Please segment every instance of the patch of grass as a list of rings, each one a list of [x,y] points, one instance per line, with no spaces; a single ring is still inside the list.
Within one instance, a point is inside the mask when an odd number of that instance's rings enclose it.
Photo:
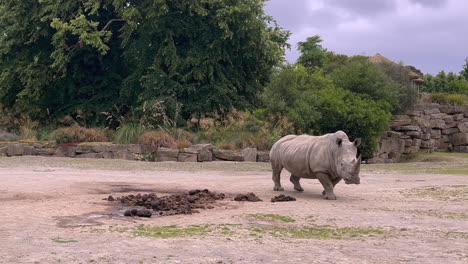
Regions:
[[[76,240],[69,240],[63,239],[59,237],[55,237],[57,238],[52,238],[51,240],[56,243],[70,243],[79,242]]]
[[[417,209],[413,210],[398,210],[386,208],[375,208],[374,210],[389,212],[394,212],[407,213],[421,215],[430,216],[445,219],[468,219],[468,214],[464,213],[444,212],[439,211],[435,210],[421,210]],[[371,210],[368,208],[366,209],[362,209],[365,210]]]
[[[457,238],[468,239],[468,232],[437,232],[438,235],[442,237],[455,238]]]
[[[193,226],[182,228],[184,227],[178,227],[174,225],[172,226],[167,226],[153,227],[146,225],[139,225],[133,230],[133,234],[137,236],[159,238],[168,238],[187,237],[192,236],[203,235],[212,231],[208,226]]]
[[[69,127],[60,128],[51,133],[51,139],[55,140],[58,143],[69,143],[90,142],[102,142],[109,141],[103,128],[88,128],[82,127],[76,124]]]
[[[143,135],[145,131],[145,128],[139,125],[135,124],[125,124],[118,128],[118,129],[115,135],[114,142],[114,143],[123,144],[134,144],[138,142],[139,137]]]
[[[278,220],[284,222],[290,223],[291,222],[295,222],[296,220],[290,217],[276,214],[249,214],[248,216],[255,219],[262,220]]]
[[[341,228],[328,226],[322,225],[324,226],[313,226],[297,228],[275,227],[259,227],[251,228],[250,231],[260,233],[267,233],[275,237],[289,237],[303,239],[333,239],[338,240],[352,238],[357,237],[361,237],[385,234],[387,231],[377,228],[366,228],[344,227]]]
[[[442,187],[438,186],[430,186],[419,188],[412,189],[408,191],[404,191],[403,194],[410,195],[414,195],[425,198],[429,198],[437,200],[446,201],[461,201],[468,200],[468,185],[456,185],[454,186],[446,186]]]

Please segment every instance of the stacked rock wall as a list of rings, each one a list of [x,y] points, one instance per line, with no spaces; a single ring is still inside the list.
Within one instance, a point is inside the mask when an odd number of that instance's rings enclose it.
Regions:
[[[0,142],[0,156],[19,156],[26,155],[49,156],[80,158],[93,158],[118,159],[156,161],[193,162],[220,161],[226,161],[269,162],[269,152],[259,151],[255,148],[248,148],[238,151],[218,149],[214,149],[211,144],[198,144],[187,148],[181,149],[160,148],[156,149],[147,145],[132,144],[128,145],[105,143],[60,144],[53,142]]]
[[[444,106],[437,104],[425,104],[416,106],[415,110],[403,115],[394,116],[391,126],[391,130],[384,133],[379,139],[378,145],[379,147],[373,158],[369,160],[369,163],[389,163],[398,162],[406,155],[422,151],[426,152],[439,151],[445,152],[449,151],[454,152],[463,152],[468,153],[468,106]]]

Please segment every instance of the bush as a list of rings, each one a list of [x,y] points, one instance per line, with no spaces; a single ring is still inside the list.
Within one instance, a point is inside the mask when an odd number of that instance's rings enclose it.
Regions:
[[[176,148],[179,149],[187,148],[191,146],[192,146],[192,144],[189,140],[185,139],[176,139],[175,142]]]
[[[453,94],[437,93],[433,93],[435,94],[431,94],[431,98],[432,102],[447,105],[468,105],[468,95],[466,94]]]
[[[341,130],[348,134],[349,139],[362,138],[362,144],[360,149],[364,157],[371,157],[376,148],[376,140],[388,127],[391,117],[388,103],[380,101],[375,101],[364,95],[359,95],[343,89],[324,89],[319,92],[320,97],[318,109],[320,109],[322,117],[316,124],[316,129],[320,134],[331,133]]]
[[[4,131],[0,131],[0,141],[17,141],[19,139],[18,135],[11,133],[9,133]]]
[[[148,131],[138,138],[138,144],[142,144],[149,145],[155,148],[156,149],[161,147],[170,148],[176,148],[177,146],[174,138],[169,134],[163,131],[159,131],[153,130],[152,131]]]
[[[125,124],[120,127],[117,130],[115,134],[114,142],[118,144],[135,144],[137,143],[139,138],[144,134],[145,130],[142,126],[134,124]]]
[[[86,128],[80,126],[76,124],[69,127],[60,128],[52,132],[51,139],[56,141],[58,143],[70,143],[91,142],[104,142],[109,141],[104,130],[100,128]]]

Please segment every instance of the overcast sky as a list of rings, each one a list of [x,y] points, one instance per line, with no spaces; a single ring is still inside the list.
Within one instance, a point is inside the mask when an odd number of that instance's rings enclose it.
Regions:
[[[270,0],[266,5],[266,13],[274,17],[280,26],[292,32],[289,43],[293,46],[287,53],[287,60],[294,63],[299,55],[296,48],[296,42],[305,40],[308,36],[319,35],[323,40],[323,46],[329,50],[346,55],[364,55],[371,56],[378,52],[397,63],[401,61],[406,65],[410,64],[426,73],[435,74],[441,70],[459,72],[465,64],[464,60],[468,55],[468,0]]]

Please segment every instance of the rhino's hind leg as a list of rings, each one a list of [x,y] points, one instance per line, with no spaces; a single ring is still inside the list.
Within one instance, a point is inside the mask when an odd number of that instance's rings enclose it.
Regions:
[[[274,183],[274,187],[273,190],[276,191],[284,191],[284,189],[281,185],[280,179],[282,168],[283,170],[282,166],[274,166],[272,161],[272,169],[273,171],[272,175],[272,179]]]
[[[319,173],[317,176],[317,178],[320,182],[324,188],[324,199],[331,200],[336,200],[336,197],[333,191],[334,186],[332,182],[327,174]]]
[[[301,187],[300,182],[300,178],[291,174],[290,181],[294,184],[294,188],[295,190],[301,192],[305,190]]]
[[[338,182],[339,183],[342,179],[343,178],[341,178],[336,178],[331,181],[333,186],[334,188]],[[325,195],[325,189],[322,193],[322,195]]]

